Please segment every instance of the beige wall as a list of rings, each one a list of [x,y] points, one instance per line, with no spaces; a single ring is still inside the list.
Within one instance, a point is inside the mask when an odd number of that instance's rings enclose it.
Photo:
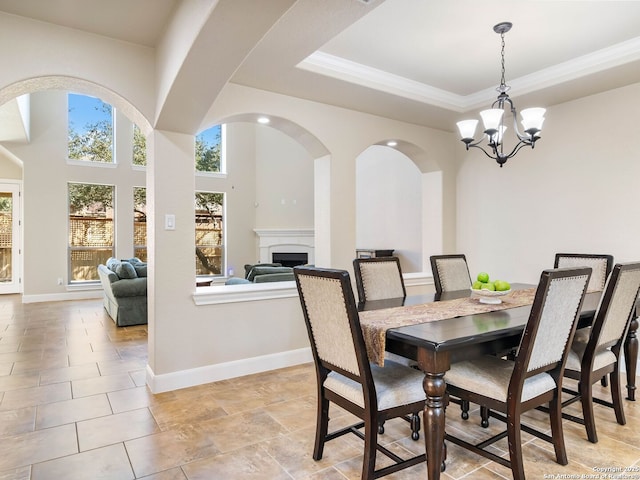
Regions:
[[[361,248],[394,249],[394,255],[399,257],[403,273],[424,271],[422,228],[423,221],[422,204],[422,174],[418,168],[408,157],[394,149],[386,146],[374,145],[365,150],[356,160],[356,247]]]
[[[542,137],[533,150],[522,150],[501,169],[480,152],[470,152],[463,159],[458,178],[457,242],[459,250],[467,254],[471,272],[486,271],[509,280],[537,282],[543,268],[552,268],[556,251],[613,254],[616,262],[640,260],[638,215],[640,211],[640,190],[637,185],[640,174],[637,141],[640,136],[640,124],[636,119],[640,106],[640,83],[626,87],[548,108]]]

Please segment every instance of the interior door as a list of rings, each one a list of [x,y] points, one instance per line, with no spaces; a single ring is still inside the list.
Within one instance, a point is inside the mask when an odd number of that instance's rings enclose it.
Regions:
[[[19,293],[22,291],[21,273],[21,228],[20,189],[18,184],[6,183],[0,183],[0,294]]]

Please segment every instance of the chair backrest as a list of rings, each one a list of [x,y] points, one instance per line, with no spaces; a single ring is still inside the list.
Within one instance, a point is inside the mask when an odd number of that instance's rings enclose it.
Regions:
[[[626,335],[630,321],[635,312],[635,308],[640,290],[640,263],[625,263],[615,265],[608,280],[592,326],[589,340],[583,356],[583,363],[586,357],[593,358],[594,353],[610,347],[620,348]]]
[[[436,293],[440,293],[458,290],[470,289],[472,284],[466,259],[465,254],[453,254],[451,255],[436,255],[430,257],[430,261],[436,289]]]
[[[519,388],[527,377],[543,372],[550,372],[558,382],[564,368],[567,356],[575,331],[591,272],[590,268],[571,269],[543,270],[536,292],[530,315],[522,337],[511,382],[520,382]]]
[[[557,253],[555,256],[554,268],[565,268],[588,267],[592,268],[592,273],[587,292],[604,291],[606,281],[613,267],[613,256],[606,254],[591,254],[569,253]]]
[[[374,258],[360,258],[354,259],[353,263],[357,289],[360,302],[396,298],[403,298],[407,295],[402,275],[399,259],[396,257],[376,257]]]
[[[375,402],[375,390],[360,324],[359,317],[348,271],[299,266],[294,268],[294,274],[310,341],[320,386],[330,371],[335,371],[362,384],[366,403],[370,400]]]

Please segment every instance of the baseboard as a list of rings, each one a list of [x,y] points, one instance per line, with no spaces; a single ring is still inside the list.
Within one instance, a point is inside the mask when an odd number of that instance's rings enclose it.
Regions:
[[[86,290],[52,294],[28,295],[22,295],[22,304],[32,303],[49,302],[58,301],[81,300],[102,298],[103,294],[101,289],[99,290]]]
[[[152,369],[147,364],[146,375],[147,385],[154,394],[180,389],[213,382],[272,370],[301,364],[313,361],[310,347],[256,357],[200,367],[166,374],[155,375]]]

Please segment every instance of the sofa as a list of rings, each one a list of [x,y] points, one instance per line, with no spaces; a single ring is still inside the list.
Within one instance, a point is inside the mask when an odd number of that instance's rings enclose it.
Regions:
[[[98,265],[98,272],[102,286],[104,307],[117,326],[125,326],[147,324],[147,264],[136,258],[121,260],[109,258],[106,263]]]
[[[289,267],[286,267],[279,263],[261,263],[257,264],[247,264],[244,266],[245,274],[245,278],[231,278],[224,284],[230,285],[273,282],[294,281],[293,268]]]

